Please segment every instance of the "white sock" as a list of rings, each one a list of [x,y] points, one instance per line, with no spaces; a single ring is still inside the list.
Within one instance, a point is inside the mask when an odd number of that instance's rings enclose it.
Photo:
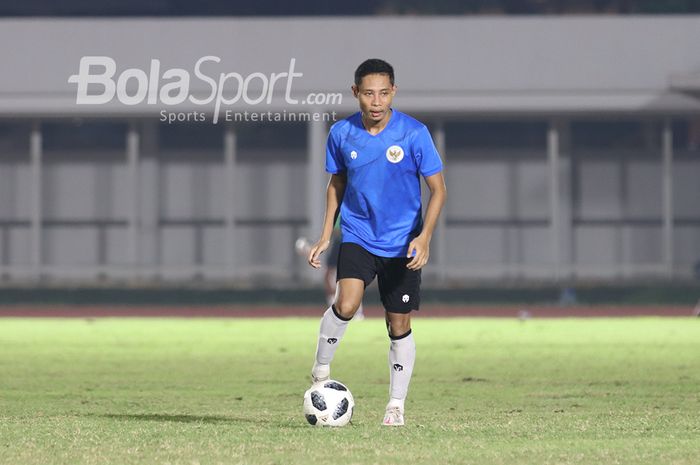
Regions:
[[[405,399],[398,399],[390,398],[390,399],[387,405],[387,408],[394,407],[399,407],[402,412],[404,411],[404,407]]]
[[[350,320],[345,320],[338,316],[334,310],[332,305],[324,314],[320,323],[319,335],[316,352],[316,364],[321,365],[328,365],[332,360],[335,352],[345,332]]]
[[[411,330],[407,334],[396,339],[391,339],[389,354],[390,382],[390,401],[389,405],[398,405],[403,409],[403,403],[407,395],[409,385],[411,378],[415,360],[416,352],[415,342]]]

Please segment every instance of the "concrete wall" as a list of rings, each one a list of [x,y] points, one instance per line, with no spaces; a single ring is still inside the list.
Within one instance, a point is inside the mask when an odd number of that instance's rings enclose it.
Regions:
[[[222,58],[208,72],[267,73],[286,71],[292,57],[303,76],[293,86],[294,97],[302,97],[309,92],[341,92],[343,102],[323,105],[287,104],[279,88],[270,104],[232,106],[237,111],[337,111],[339,118],[357,109],[349,89],[354,68],[370,53],[394,63],[399,89],[394,105],[428,123],[445,158],[450,201],[433,244],[433,266],[425,270],[426,282],[472,279],[552,280],[663,277],[689,277],[700,254],[700,162],[698,156],[700,100],[693,91],[676,86],[699,71],[700,17],[597,17],[154,19],[0,19],[0,51],[0,275],[6,279],[205,279],[244,282],[263,278],[275,282],[320,281],[291,250],[296,237],[318,235],[323,199],[322,149],[327,127],[324,123],[160,124],[158,111],[212,111],[190,103],[170,107],[161,103],[76,105],[76,85],[68,82],[84,55],[104,55],[115,59],[118,73],[133,67],[148,71],[152,59],[161,60],[161,71],[178,66],[192,72],[195,61],[206,55]],[[209,91],[202,81],[193,79],[191,93],[200,97]]]
[[[0,48],[0,62],[5,70],[0,75],[0,115],[58,115],[73,114],[154,115],[164,106],[156,104],[123,105],[116,102],[100,106],[75,105],[76,85],[68,82],[68,77],[78,72],[80,58],[89,55],[105,55],[115,59],[118,74],[132,66],[150,72],[150,59],[161,60],[161,72],[178,66],[191,72],[193,93],[210,92],[206,83],[193,77],[193,67],[199,58],[210,55],[221,57],[221,62],[204,67],[205,72],[216,77],[220,72],[265,73],[286,71],[292,58],[296,58],[296,71],[305,74],[294,83],[294,95],[304,95],[308,92],[345,92],[343,103],[335,107],[340,111],[351,111],[355,105],[348,92],[354,68],[369,55],[383,57],[394,65],[405,111],[472,113],[631,111],[698,111],[700,105],[695,99],[671,90],[670,79],[699,71],[700,63],[696,45],[700,42],[700,15],[681,16],[551,17],[320,18],[70,19],[0,19],[0,43],[14,45]],[[278,97],[267,108],[282,108],[284,88],[279,88]],[[202,108],[184,103],[174,110],[185,111]]]
[[[297,236],[314,236],[308,206],[306,125],[238,127],[233,186],[227,190],[223,126],[182,126],[174,128],[144,120],[135,124],[141,143],[135,204],[138,211],[134,256],[129,236],[131,191],[126,153],[127,124],[123,122],[49,122],[43,127],[41,232],[40,263],[36,266],[32,249],[32,168],[28,151],[29,125],[1,124],[0,189],[0,267],[9,277],[33,279],[38,275],[60,279],[187,279],[198,276],[204,279],[248,281],[261,278],[288,283],[310,278],[292,247]],[[619,128],[619,121],[572,120],[562,123],[565,133],[575,133],[561,147],[561,248],[554,254],[550,190],[551,167],[547,157],[547,121],[461,121],[444,124],[446,175],[450,198],[445,210],[443,229],[433,240],[433,266],[426,271],[427,282],[472,279],[548,280],[566,278],[596,279],[662,277],[670,273],[664,260],[662,150],[657,144],[662,123],[626,121],[637,128],[635,139],[610,148],[575,135],[583,124],[585,137]],[[693,265],[700,257],[700,211],[697,206],[700,163],[698,153],[679,142],[673,156],[673,276],[691,276]],[[234,267],[227,261],[226,215],[231,207],[235,213]],[[87,142],[70,134],[108,131],[112,136]],[[270,140],[264,136],[270,129],[285,136]],[[487,135],[503,133],[503,139]]]

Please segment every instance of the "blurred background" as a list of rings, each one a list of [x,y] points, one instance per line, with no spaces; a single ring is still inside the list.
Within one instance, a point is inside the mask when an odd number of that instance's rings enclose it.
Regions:
[[[211,109],[188,102],[173,106],[145,101],[128,106],[115,99],[104,105],[77,105],[75,83],[69,83],[84,56],[110,56],[116,63],[116,77],[129,67],[149,71],[152,59],[160,60],[160,73],[173,67],[192,71],[201,56],[221,57],[208,73],[272,74],[287,71],[293,58],[300,74],[291,89],[294,96],[342,94],[342,101],[286,104],[279,85],[272,103],[230,105],[230,111],[334,113],[339,120],[358,109],[350,90],[355,66],[368,57],[382,57],[395,66],[398,91],[393,106],[427,123],[444,160],[449,199],[432,243],[431,262],[424,271],[424,286],[435,294],[463,300],[471,289],[489,289],[502,297],[508,288],[523,293],[546,289],[548,297],[565,301],[588,289],[658,290],[658,295],[696,301],[700,266],[700,1],[533,0],[328,2],[120,1],[30,1],[0,4],[0,280],[0,300],[11,301],[36,289],[157,289],[177,287],[224,290],[253,292],[282,291],[288,299],[315,298],[322,286],[323,274],[310,269],[293,248],[298,237],[315,239],[320,232],[327,176],[323,170],[326,135],[332,121],[211,122]],[[161,110],[174,113],[205,112],[207,121],[162,122]],[[189,87],[194,95],[207,95],[211,88],[193,77]],[[135,79],[127,81],[126,92],[133,95]]]

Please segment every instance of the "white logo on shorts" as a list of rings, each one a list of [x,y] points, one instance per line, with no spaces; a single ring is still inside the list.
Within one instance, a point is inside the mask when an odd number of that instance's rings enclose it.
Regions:
[[[386,157],[389,162],[394,163],[398,163],[402,160],[404,156],[404,152],[402,148],[397,145],[393,145],[387,149],[386,153]]]
[[[408,294],[404,294],[402,297],[402,301],[405,303],[408,303],[409,302],[410,298]]]
[[[356,159],[358,155],[356,151],[352,150],[354,151],[351,151],[350,155],[351,159],[355,160]]]

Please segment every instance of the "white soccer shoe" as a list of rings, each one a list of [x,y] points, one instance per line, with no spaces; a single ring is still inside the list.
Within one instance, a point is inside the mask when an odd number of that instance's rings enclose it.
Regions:
[[[383,426],[404,426],[404,412],[400,407],[396,406],[388,406],[386,410],[385,415],[383,421]]]
[[[330,365],[323,365],[315,363],[313,367],[311,372],[311,376],[312,384],[315,384],[319,383],[324,382],[330,379]]]

